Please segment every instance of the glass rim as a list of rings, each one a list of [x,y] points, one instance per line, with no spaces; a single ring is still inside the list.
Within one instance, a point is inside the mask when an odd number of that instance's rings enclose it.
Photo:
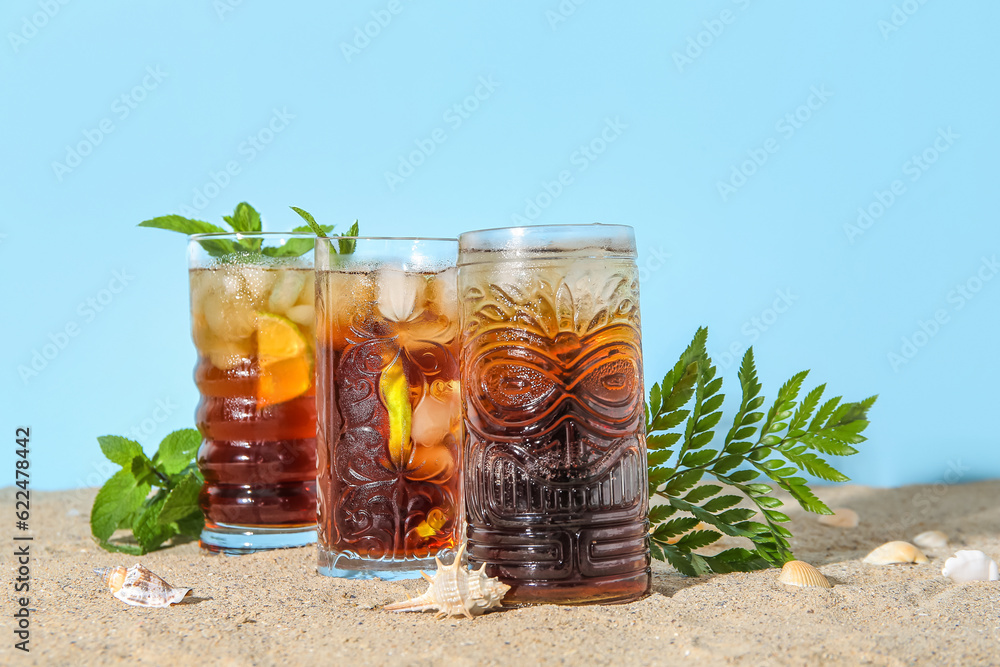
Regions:
[[[188,235],[188,239],[192,241],[207,240],[221,238],[238,238],[273,237],[287,236],[294,237],[312,237],[317,238],[313,232],[301,232],[289,231],[285,232],[267,231],[250,231],[246,232],[226,231],[221,232],[203,232]]]
[[[483,261],[492,262],[502,255],[504,260],[519,259],[523,260],[562,259],[572,258],[579,259],[635,259],[637,252],[634,228],[630,225],[598,223],[580,224],[554,224],[501,227],[464,232],[459,238],[459,265],[474,264]]]
[[[458,237],[402,237],[380,236],[330,236],[326,237],[317,237],[317,241],[326,241],[328,242],[342,240],[369,241],[425,241],[458,243]]]
[[[577,228],[589,230],[593,230],[596,228],[605,228],[609,231],[613,231],[613,227],[622,230],[634,230],[633,226],[616,223],[596,223],[562,223],[535,225],[519,225],[478,229],[465,231],[459,237],[483,233],[519,230],[531,230],[535,233],[540,233],[548,230],[565,231],[570,231],[569,228]]]

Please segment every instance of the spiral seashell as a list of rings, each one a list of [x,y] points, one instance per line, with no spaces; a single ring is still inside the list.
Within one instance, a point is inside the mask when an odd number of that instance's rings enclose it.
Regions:
[[[131,567],[95,568],[94,571],[108,587],[114,597],[132,606],[153,607],[168,607],[179,602],[193,589],[187,588],[174,588],[158,576],[140,564]]]
[[[502,598],[511,587],[485,575],[485,563],[479,570],[471,571],[461,569],[462,555],[465,548],[464,543],[458,551],[452,564],[445,567],[437,557],[438,572],[432,577],[421,571],[422,576],[431,584],[423,595],[403,601],[386,605],[384,609],[390,611],[437,611],[436,617],[459,616],[473,617],[484,613],[490,609],[500,607]]]
[[[906,563],[925,563],[929,561],[925,554],[912,544],[902,541],[891,541],[873,550],[862,561],[874,565],[882,565]]]
[[[958,550],[954,557],[947,559],[941,574],[950,578],[957,583],[964,583],[972,581],[995,581],[1000,580],[1000,574],[997,563],[983,552],[978,550]]]
[[[802,561],[794,560],[786,563],[782,568],[779,578],[780,582],[788,585],[802,587],[832,588],[832,586],[826,577],[811,565]]]
[[[947,547],[949,542],[948,536],[944,532],[934,530],[923,532],[913,538],[913,543],[918,547],[922,549],[939,549]]]
[[[852,528],[857,527],[859,520],[858,514],[853,510],[846,508],[837,508],[832,515],[820,515],[816,520],[821,524],[834,527],[845,528]]]

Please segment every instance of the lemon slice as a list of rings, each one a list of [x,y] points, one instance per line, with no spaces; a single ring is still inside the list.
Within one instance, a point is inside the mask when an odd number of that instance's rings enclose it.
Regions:
[[[398,356],[389,366],[382,371],[379,386],[382,401],[388,411],[389,425],[388,447],[391,461],[396,470],[402,470],[404,465],[408,461],[412,447],[411,437],[412,409],[410,402],[410,390],[401,360]]]
[[[256,396],[258,409],[290,400],[304,394],[313,383],[312,354],[307,340],[297,325],[287,318],[271,313],[257,313],[256,331],[258,360],[260,367]]]

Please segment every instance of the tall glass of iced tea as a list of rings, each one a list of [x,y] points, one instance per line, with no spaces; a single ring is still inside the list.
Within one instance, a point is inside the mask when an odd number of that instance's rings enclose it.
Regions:
[[[465,489],[469,563],[487,563],[487,572],[512,586],[506,600],[573,604],[623,602],[645,596],[651,584],[647,513],[648,501],[638,286],[633,230],[618,225],[560,225],[484,230],[460,235],[459,298],[462,311],[461,361],[465,430]]]
[[[203,548],[233,554],[310,544],[316,541],[316,434],[314,368],[314,327],[315,297],[313,263],[314,236],[310,234],[244,233],[193,235],[189,244],[192,333],[199,357],[194,377],[201,395],[195,417],[203,438],[197,461],[205,480],[199,502],[207,522],[200,538]]]
[[[331,576],[392,579],[417,577],[420,569],[434,569],[433,558],[458,546],[462,529],[460,384],[457,357],[459,332],[456,273],[457,240],[451,239],[408,239],[356,238],[352,254],[338,254],[339,239],[320,239],[316,247],[318,432],[319,572]]]

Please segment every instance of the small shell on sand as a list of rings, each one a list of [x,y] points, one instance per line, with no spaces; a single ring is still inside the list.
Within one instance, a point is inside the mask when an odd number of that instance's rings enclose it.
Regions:
[[[949,537],[943,532],[935,530],[922,532],[913,538],[913,543],[918,547],[922,549],[938,549],[948,547]]]
[[[108,587],[114,597],[132,606],[155,607],[167,607],[180,602],[190,592],[191,588],[175,588],[139,563],[130,568],[119,567],[94,569]]]
[[[846,508],[837,508],[833,510],[834,514],[830,515],[820,515],[817,519],[819,523],[824,525],[842,528],[852,528],[857,527],[859,520],[858,514],[853,510]]]
[[[882,545],[871,552],[862,560],[866,563],[877,565],[883,565],[905,563],[924,563],[928,562],[927,556],[912,544],[902,541],[893,541]]]
[[[784,584],[801,587],[833,588],[825,576],[810,564],[800,561],[794,560],[785,563],[779,576],[779,581]]]
[[[421,572],[422,576],[430,583],[429,587],[423,595],[400,602],[384,605],[386,611],[437,611],[436,617],[461,616],[472,618],[492,609],[501,607],[501,600],[511,587],[485,575],[485,562],[478,570],[468,571],[462,567],[462,554],[465,548],[465,543],[459,549],[452,564],[446,566],[435,556],[438,569],[433,577]]]
[[[948,558],[941,573],[959,584],[972,581],[995,581],[1000,580],[997,563],[983,552],[978,550],[958,550],[953,558]]]

